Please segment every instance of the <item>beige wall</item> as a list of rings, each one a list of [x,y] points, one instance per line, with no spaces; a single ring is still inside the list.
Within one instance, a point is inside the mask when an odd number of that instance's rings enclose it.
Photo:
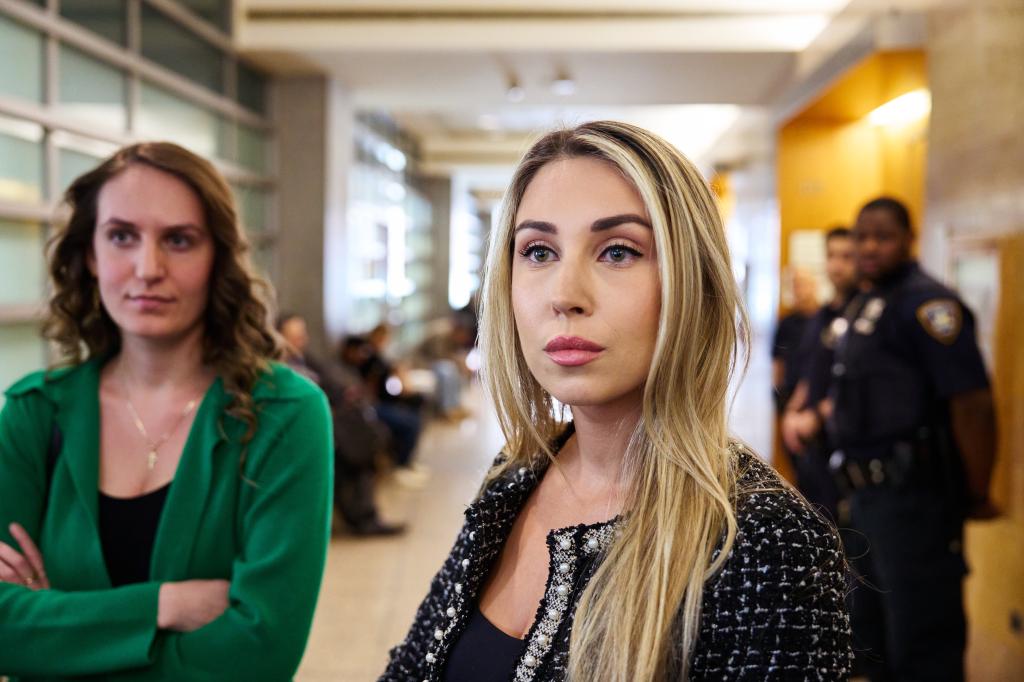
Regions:
[[[431,205],[431,232],[434,248],[431,264],[434,274],[430,291],[431,305],[428,317],[443,317],[449,313],[448,295],[450,258],[450,236],[452,189],[452,183],[449,177],[430,177],[424,176],[416,179],[415,184],[418,190],[423,193]]]
[[[970,637],[968,668],[971,680],[1010,680],[1024,677],[1024,636],[1019,623],[1024,617],[1024,351],[1024,184],[1024,0],[974,0],[968,8],[935,12],[930,16],[927,58],[933,103],[929,139],[928,179],[922,257],[931,271],[951,275],[950,263],[967,250],[993,254],[999,264],[992,374],[999,415],[999,460],[993,488],[997,502],[1006,514],[1000,521],[968,525],[967,549],[972,571],[967,590]]]
[[[294,78],[282,78],[275,84],[279,153],[279,175],[278,198],[280,235],[278,241],[276,288],[281,311],[302,315],[306,319],[314,351],[322,353],[325,338],[323,280],[324,209],[327,191],[325,179],[327,164],[326,134],[327,118],[327,81],[324,77],[311,76]]]
[[[349,173],[353,162],[354,108],[350,94],[340,82],[319,76],[280,78],[275,84],[275,105],[280,158],[277,206],[281,233],[278,240],[276,285],[280,310],[303,314],[309,326],[312,351],[326,358],[344,330],[348,303],[346,268],[349,244],[346,219]]]

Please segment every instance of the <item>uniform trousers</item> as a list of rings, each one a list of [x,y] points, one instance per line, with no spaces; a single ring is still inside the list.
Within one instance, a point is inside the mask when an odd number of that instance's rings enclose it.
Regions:
[[[851,622],[859,670],[874,682],[883,680],[944,682],[962,682],[966,627],[961,586],[967,570],[962,551],[963,519],[947,496],[932,486],[916,484],[897,488],[884,485],[862,488],[852,493],[850,504],[850,529],[843,534],[849,559],[856,581],[850,595]]]

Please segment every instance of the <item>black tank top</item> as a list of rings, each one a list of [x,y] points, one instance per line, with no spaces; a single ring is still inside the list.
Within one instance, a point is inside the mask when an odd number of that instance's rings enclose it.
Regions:
[[[474,609],[466,628],[455,644],[445,670],[444,682],[479,682],[510,679],[516,664],[525,646],[525,640],[520,640],[505,633],[492,624],[481,612],[477,605]]]
[[[99,529],[103,553],[109,576],[114,587],[129,584],[145,582],[150,579],[150,563],[158,525],[170,487],[170,483],[156,490],[134,498],[116,498],[99,491]]]

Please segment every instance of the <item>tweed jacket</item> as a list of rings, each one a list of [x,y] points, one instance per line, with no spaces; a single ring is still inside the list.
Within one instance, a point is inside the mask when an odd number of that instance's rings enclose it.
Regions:
[[[730,449],[737,471],[736,511],[739,531],[722,569],[706,583],[698,639],[690,661],[689,680],[839,680],[848,678],[852,661],[849,619],[844,607],[845,562],[836,530],[784,484],[766,463],[736,444]],[[524,503],[546,472],[546,461],[535,466],[519,468],[492,482],[465,511],[466,520],[445,563],[434,578],[404,641],[390,651],[390,660],[380,682],[442,681],[449,655],[466,626],[480,592]],[[556,529],[548,533],[549,569],[545,592],[510,680],[517,682],[559,681],[566,679],[571,628],[578,601],[622,522],[618,517],[607,522]]]

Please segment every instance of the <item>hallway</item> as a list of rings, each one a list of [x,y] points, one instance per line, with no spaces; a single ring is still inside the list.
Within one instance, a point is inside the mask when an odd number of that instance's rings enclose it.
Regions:
[[[101,609],[58,608],[71,629],[44,642],[35,619],[7,601],[8,582],[34,587],[42,569],[19,575],[0,557],[0,675],[69,679],[140,667],[138,678],[185,680],[147,637],[177,647],[187,600],[162,594],[163,617],[139,619],[132,637],[115,637],[119,539],[99,513],[93,492],[155,506],[140,535],[136,583],[235,577],[251,556],[274,562],[251,593],[259,618],[230,620],[193,637],[229,677],[269,676],[309,681],[377,680],[447,552],[503,437],[479,384],[462,391],[471,416],[459,422],[424,421],[417,456],[431,476],[381,476],[376,492],[383,522],[407,524],[404,535],[387,537],[323,533],[326,473],[325,425],[295,431],[322,440],[316,448],[282,436],[272,458],[240,458],[239,480],[255,478],[266,460],[292,467],[309,454],[318,465],[286,501],[240,488],[235,498],[209,492],[213,484],[235,491],[236,477],[178,476],[174,457],[185,452],[203,381],[235,386],[236,360],[270,359],[273,317],[300,319],[291,360],[341,361],[361,370],[344,380],[346,397],[373,402],[404,393],[431,395],[430,413],[449,414],[452,380],[479,330],[483,281],[495,272],[507,222],[505,197],[521,159],[546,131],[610,120],[644,128],[680,151],[710,189],[723,227],[690,204],[650,242],[664,275],[676,233],[725,239],[730,270],[750,319],[751,342],[729,392],[730,432],[766,459],[783,452],[776,430],[774,386],[794,388],[796,363],[801,318],[827,300],[850,317],[819,336],[832,349],[842,328],[901,346],[859,363],[821,353],[817,414],[793,415],[790,445],[831,419],[832,447],[851,456],[845,472],[863,488],[941,480],[941,513],[971,502],[961,538],[936,540],[932,551],[893,564],[936,576],[932,558],[960,554],[968,566],[961,599],[922,599],[950,616],[962,602],[970,626],[964,662],[971,682],[1024,678],[1024,296],[1024,0],[395,0],[0,0],[0,148],[0,390],[0,410],[41,370],[109,360],[120,387],[78,396],[69,412],[104,433],[94,453],[42,420],[20,435],[18,406],[0,417],[0,543],[14,546],[11,521],[32,525],[55,590],[96,593]],[[830,240],[849,228],[858,279],[877,271],[859,220],[863,207],[880,199],[895,203],[900,251],[946,289],[907,308],[847,305],[830,266]],[[126,149],[181,147],[202,172],[150,163],[182,192],[132,191],[128,204],[152,216],[100,221],[101,187],[120,174]],[[104,298],[97,244],[116,245],[111,223],[129,223],[142,245],[143,223],[202,235],[138,261],[122,298]],[[154,350],[175,347],[202,328],[203,366],[172,361],[133,391],[129,336],[152,337]],[[881,538],[892,529],[918,540],[946,527],[928,515],[914,520],[881,510],[871,559],[889,560]],[[159,522],[173,480],[182,504],[209,540],[190,530],[163,551]],[[104,475],[77,480],[67,503],[57,502],[66,451]],[[396,461],[408,463],[415,439],[402,415],[385,428]],[[357,443],[358,424],[336,430],[353,444],[352,467],[366,466],[384,447],[369,436]],[[119,646],[142,643],[132,660],[87,645],[74,627]],[[189,299],[189,324],[161,331],[148,324]],[[930,635],[900,651],[960,652],[960,634],[946,642]],[[965,337],[973,370],[945,353]],[[643,190],[648,223],[659,224],[651,198],[678,194]],[[252,525],[213,534],[217,523],[246,518],[253,507]],[[115,492],[106,485],[111,470],[138,484]],[[796,457],[779,456],[776,468],[795,480]],[[115,315],[121,306],[147,323],[142,331]],[[148,268],[207,253],[190,268]],[[899,331],[875,335],[886,307]],[[111,467],[109,457],[138,449],[142,457]],[[276,674],[266,661],[280,652],[288,673]],[[312,589],[325,552],[328,558],[319,596]],[[158,199],[191,217],[171,221]],[[111,444],[110,415],[127,425]],[[604,193],[583,182],[588,207]],[[228,602],[247,610],[247,586]],[[143,250],[110,249],[124,263]],[[907,622],[935,623],[917,607]],[[91,413],[93,398],[116,403]],[[113,524],[142,517],[118,511]],[[220,334],[238,324],[254,333]],[[682,332],[700,340],[696,323]]]
[[[504,441],[478,385],[473,386],[466,403],[472,406],[473,415],[457,424],[434,422],[426,429],[419,446],[419,461],[429,467],[432,474],[427,485],[417,491],[401,487],[389,479],[379,488],[379,499],[384,519],[409,522],[409,531],[395,538],[363,539],[338,534],[331,542],[324,581],[309,643],[296,679],[301,682],[361,682],[375,679],[384,669],[388,650],[403,638],[419,603],[427,591],[429,582],[448,552],[462,522],[462,511],[475,493],[485,471]]]

